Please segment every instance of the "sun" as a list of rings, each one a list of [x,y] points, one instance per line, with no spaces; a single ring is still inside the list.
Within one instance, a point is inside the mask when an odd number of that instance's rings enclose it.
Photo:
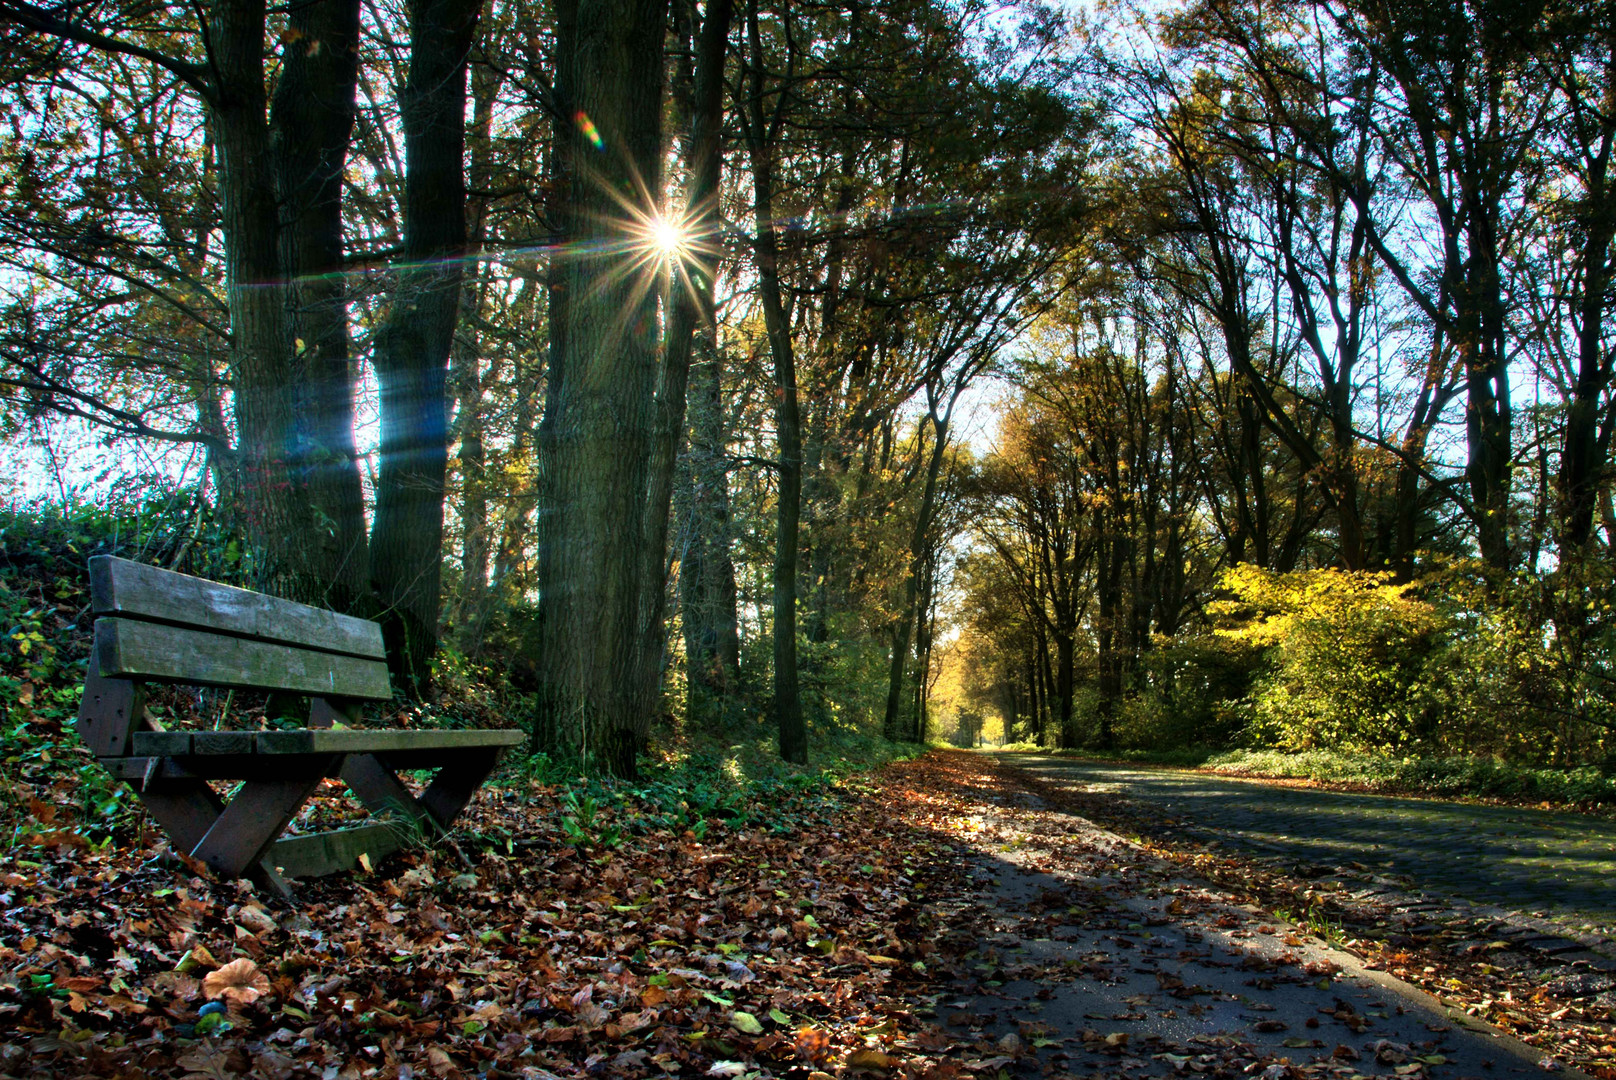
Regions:
[[[659,216],[651,222],[648,231],[648,239],[651,246],[661,258],[670,261],[681,259],[686,255],[690,245],[690,233],[678,223]]]

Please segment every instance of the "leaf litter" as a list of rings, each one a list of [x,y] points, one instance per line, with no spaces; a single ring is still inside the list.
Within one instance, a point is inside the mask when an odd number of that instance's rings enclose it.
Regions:
[[[1422,1075],[1438,1056],[1405,1044],[1363,1049],[1297,1033],[1324,1063],[1303,1065],[1229,1036],[1183,1044],[1129,1035],[1109,1016],[1069,1038],[1029,1017],[992,1016],[955,1005],[1017,978],[1039,983],[1041,997],[1117,970],[1110,955],[1051,971],[994,950],[993,913],[980,910],[980,849],[1017,838],[989,835],[981,809],[1025,801],[1025,786],[982,755],[935,753],[847,781],[825,797],[775,792],[780,805],[750,808],[733,827],[693,828],[625,799],[589,808],[587,835],[580,835],[580,799],[546,784],[483,792],[458,843],[406,852],[365,872],[300,883],[295,906],[260,896],[245,882],[221,882],[161,848],[41,842],[0,856],[0,1076],[12,1077],[361,1078],[787,1077],[802,1080],[839,1076],[928,1078],[1064,1075],[1080,1051],[1098,1055],[1100,1076],[1133,1070],[1142,1061],[1181,1075],[1351,1078],[1368,1062],[1392,1075]],[[1039,854],[1107,885],[1071,888],[1043,905],[1062,919],[1113,917],[1116,891],[1147,887],[1149,871],[1122,849],[1080,845]],[[1165,971],[1156,986],[1181,1008],[1197,1007],[1202,989]],[[1122,924],[1113,953],[1148,948],[1149,936]],[[1174,898],[1183,916],[1211,906],[1210,893]],[[1311,975],[1278,966],[1258,978]]]

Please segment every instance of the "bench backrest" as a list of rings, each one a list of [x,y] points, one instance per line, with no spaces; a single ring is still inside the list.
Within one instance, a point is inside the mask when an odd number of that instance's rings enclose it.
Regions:
[[[97,617],[93,666],[102,678],[181,683],[289,692],[327,698],[384,699],[391,696],[381,629],[373,622],[110,556],[97,556],[90,560],[92,604]]]

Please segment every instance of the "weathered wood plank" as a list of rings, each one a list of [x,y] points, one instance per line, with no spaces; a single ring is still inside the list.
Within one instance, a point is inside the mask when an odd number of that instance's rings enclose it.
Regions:
[[[202,627],[244,637],[374,659],[386,659],[379,625],[373,622],[110,556],[96,556],[89,561],[94,609],[97,614],[125,615],[186,626]]]
[[[492,747],[478,752],[460,755],[457,759],[446,764],[437,774],[418,800],[419,804],[437,823],[444,831],[448,830],[493,769],[498,760],[499,748]]]
[[[340,775],[342,756],[327,754],[286,755],[236,754],[193,755],[175,758],[168,756],[133,756],[97,759],[113,777],[134,782],[136,787],[150,780],[186,779],[253,780],[304,776],[335,777]]]
[[[140,727],[144,696],[140,686],[131,680],[105,678],[92,669],[86,677],[76,727],[80,736],[95,755],[102,756],[119,756],[128,752],[130,736]]]
[[[255,731],[210,731],[193,733],[191,753],[201,755],[238,754],[249,754],[254,752]]]
[[[132,756],[143,757],[169,757],[187,755],[191,753],[193,733],[187,732],[137,732],[130,738],[130,752]]]
[[[391,697],[386,666],[382,662],[225,636],[219,634],[105,616],[97,622],[97,669],[103,677],[120,677],[232,687],[247,687],[374,699]]]
[[[257,733],[256,748],[260,754],[303,753],[371,753],[380,754],[396,751],[441,750],[448,751],[479,748],[501,748],[519,745],[527,737],[520,731],[486,730],[386,730],[355,729],[341,730],[319,729],[315,730],[268,732]]]
[[[237,878],[260,861],[270,846],[314,791],[321,779],[316,777],[252,781],[245,784],[217,818],[190,854],[206,863],[227,880]]]
[[[424,813],[417,803],[416,797],[394,772],[371,754],[351,754],[346,757],[341,773],[341,778],[363,805],[377,815],[396,814],[418,822]]]
[[[405,838],[394,828],[378,824],[316,834],[283,838],[270,846],[264,861],[286,876],[292,878],[315,877],[354,869],[361,854],[367,855],[374,867],[381,859],[405,847]]]

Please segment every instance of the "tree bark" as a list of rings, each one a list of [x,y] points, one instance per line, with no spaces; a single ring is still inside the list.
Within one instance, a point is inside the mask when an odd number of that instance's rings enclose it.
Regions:
[[[746,136],[753,181],[756,260],[761,304],[773,363],[778,461],[777,530],[773,574],[773,637],[774,711],[780,752],[785,761],[807,763],[807,737],[799,686],[796,641],[796,599],[802,476],[802,448],[795,360],[789,322],[783,303],[779,275],[779,244],[774,222],[772,140],[771,124],[765,118],[763,55],[756,0],[748,4],[748,29],[751,57],[748,83]]]
[[[655,699],[656,658],[644,656],[649,591],[662,589],[661,560],[646,557],[652,456],[659,427],[657,407],[658,318],[656,282],[642,251],[625,250],[625,198],[644,216],[658,211],[642,195],[661,191],[664,0],[561,0],[557,4],[557,81],[565,116],[557,117],[564,161],[561,224],[568,249],[590,254],[560,259],[552,286],[552,364],[541,438],[545,449],[540,572],[540,703],[533,731],[537,749],[591,758],[616,776],[633,777],[651,718],[646,705]]]
[[[318,0],[289,10],[287,42],[271,111],[271,144],[281,215],[279,250],[286,273],[294,379],[287,391],[295,395],[297,431],[293,467],[307,493],[314,532],[305,538],[311,591],[322,606],[361,615],[371,614],[364,498],[354,435],[354,376],[349,337],[344,261],[343,176],[354,125],[360,12],[358,0]]]
[[[921,741],[924,734],[918,723],[905,731],[901,721],[902,691],[909,656],[910,632],[924,616],[917,607],[921,570],[930,555],[931,530],[936,507],[937,484],[948,445],[949,425],[954,406],[969,380],[963,374],[956,384],[943,411],[939,412],[940,394],[935,386],[928,386],[928,419],[932,425],[934,436],[915,522],[911,532],[902,601],[893,633],[883,731],[887,738],[897,741]]]
[[[647,582],[662,583],[674,470],[687,410],[687,391],[697,334],[712,378],[702,384],[702,412],[722,412],[717,381],[718,333],[714,297],[722,230],[718,204],[722,162],[723,80],[733,0],[710,0],[701,27],[696,58],[686,162],[689,181],[682,224],[688,243],[670,272],[668,329],[661,383],[658,389],[657,428],[653,444],[644,574]],[[729,636],[718,630],[712,643],[712,658],[718,665],[715,682],[728,685],[738,662],[738,642],[733,637],[734,595],[733,565],[729,565]],[[664,588],[648,589],[641,658],[662,657]],[[695,575],[721,574],[728,561],[726,527],[715,539],[709,531],[693,543],[701,545]],[[686,626],[687,662],[692,687],[710,688],[698,630],[698,649],[689,649],[691,627]],[[727,509],[722,466],[712,473],[711,450],[698,485],[716,482],[720,488],[703,499],[704,506],[717,499]],[[660,664],[656,673],[648,673],[643,684],[651,689],[660,686]],[[722,461],[722,435],[715,452]],[[703,580],[695,586],[705,592],[709,583]],[[721,607],[723,596],[710,597]],[[715,548],[724,543],[722,557]],[[714,591],[723,593],[721,580]]]
[[[209,14],[208,31],[214,82],[211,115],[218,154],[218,185],[225,242],[225,264],[240,467],[241,520],[256,564],[257,583],[265,591],[292,599],[317,600],[317,585],[305,562],[315,524],[293,465],[298,429],[292,347],[286,309],[286,289],[280,256],[278,206],[266,110],[264,69],[266,8],[263,0],[224,0]]]
[[[448,433],[447,366],[459,314],[466,232],[464,171],[466,67],[481,0],[412,0],[409,6],[411,61],[401,100],[406,169],[403,206],[403,266],[395,271],[394,294],[377,336],[374,356],[380,391],[380,451],[370,572],[395,683],[418,695],[427,692],[439,618]]]
[[[691,374],[692,392],[689,455],[691,490],[683,509],[693,535],[681,568],[681,619],[685,641],[691,716],[700,719],[736,689],[739,678],[739,643],[736,576],[730,549],[731,524],[721,389],[722,353],[715,340],[702,340],[702,357],[694,362]]]
[[[460,646],[468,655],[477,653],[487,614],[492,535],[489,521],[486,428],[484,413],[484,376],[477,322],[482,305],[486,279],[478,275],[461,293],[463,331],[452,346],[451,373],[456,404],[455,428],[460,485],[461,583],[454,607]],[[485,66],[473,70],[471,85],[472,110],[471,139],[468,156],[468,180],[471,191],[466,208],[468,252],[480,253],[486,240],[489,197],[483,194],[492,185],[492,130],[495,102],[500,82],[498,74]]]

